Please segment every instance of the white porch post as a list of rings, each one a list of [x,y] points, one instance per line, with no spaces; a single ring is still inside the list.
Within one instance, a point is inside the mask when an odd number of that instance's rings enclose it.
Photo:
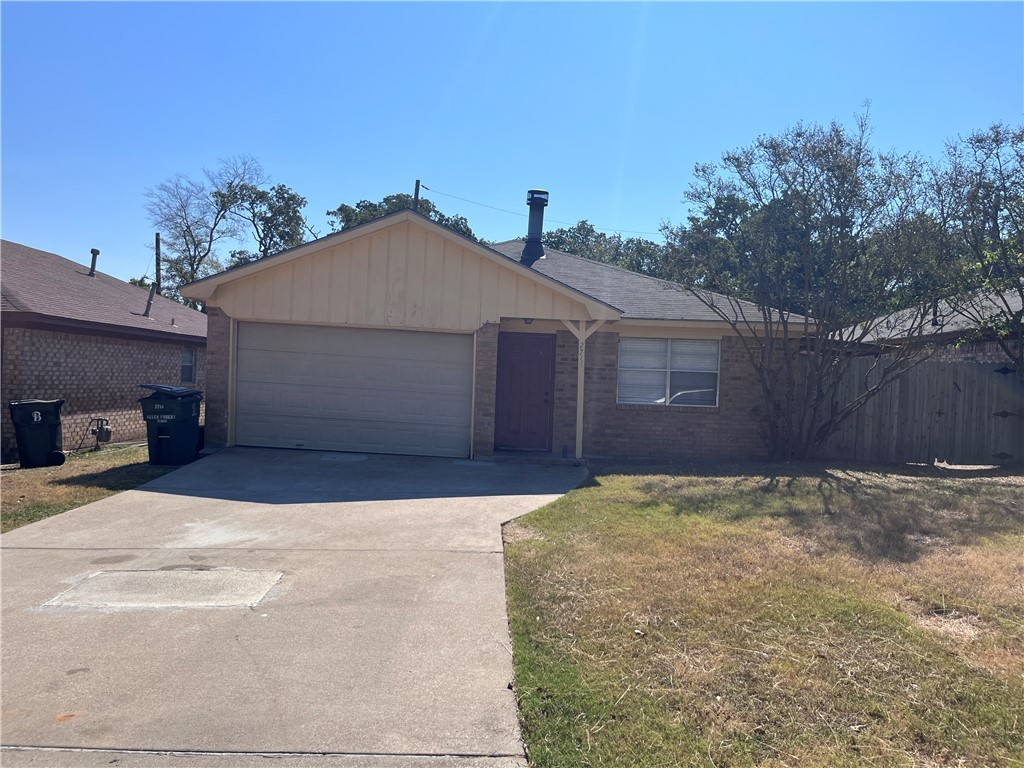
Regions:
[[[576,322],[562,320],[563,325],[574,335],[578,342],[577,379],[576,437],[575,458],[579,459],[583,457],[583,434],[585,370],[585,358],[586,340],[606,321],[602,320],[592,321],[581,320]]]

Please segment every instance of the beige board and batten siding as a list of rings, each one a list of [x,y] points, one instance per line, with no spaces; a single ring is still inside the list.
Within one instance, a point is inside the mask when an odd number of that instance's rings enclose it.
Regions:
[[[592,317],[586,306],[529,277],[417,224],[401,221],[388,227],[219,285],[210,303],[220,307],[233,319],[367,327],[459,331],[469,332],[505,317],[517,317],[584,320]]]

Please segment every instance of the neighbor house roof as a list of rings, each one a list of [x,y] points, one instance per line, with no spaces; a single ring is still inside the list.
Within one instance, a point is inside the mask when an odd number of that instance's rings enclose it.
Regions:
[[[89,277],[89,268],[55,254],[4,240],[0,242],[0,304],[5,322],[20,319],[46,325],[72,327],[140,336],[180,337],[184,340],[206,339],[207,316],[163,296],[155,296],[150,318],[144,316],[149,291],[97,271],[95,276]]]
[[[1008,318],[1022,310],[1022,295],[1024,291],[1024,285],[1021,290],[1009,290],[1003,293],[979,292],[968,298],[941,300],[936,303],[933,310],[915,308],[897,312],[877,325],[871,335],[873,341],[890,341],[897,342],[911,335],[906,329],[913,328],[913,337],[921,337],[936,343],[944,343],[970,337],[984,337],[990,333],[979,324],[979,319],[987,317]],[[921,324],[922,312],[925,312],[923,325]]]
[[[1008,317],[1013,313],[1021,313],[1024,290],[1011,290],[1001,293],[980,292],[968,299],[957,301],[945,301],[939,302],[936,313],[939,317],[940,325],[932,331],[937,334],[961,333],[979,328],[979,318],[994,317]]]
[[[618,267],[551,249],[545,248],[543,257],[532,264],[532,269],[622,310],[624,319],[705,321],[721,322],[723,318],[683,285],[634,272]],[[489,247],[514,260],[519,260],[525,243],[521,239],[492,244]],[[759,317],[755,305],[740,301],[745,312],[753,312],[752,317]],[[728,310],[728,299],[720,297],[719,305]]]

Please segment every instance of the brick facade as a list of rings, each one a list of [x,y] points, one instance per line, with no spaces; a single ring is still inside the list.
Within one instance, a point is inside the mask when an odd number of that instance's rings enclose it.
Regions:
[[[584,452],[587,457],[606,457],[656,461],[717,459],[728,460],[765,458],[767,453],[761,430],[761,395],[756,373],[738,339],[734,337],[722,337],[719,379],[719,405],[715,407],[696,407],[617,404],[618,332],[597,332],[588,340],[585,371]]]
[[[93,418],[109,418],[115,441],[143,440],[147,434],[138,400],[147,393],[137,386],[142,383],[187,384],[202,390],[206,383],[206,349],[190,340],[162,342],[115,336],[96,335],[80,331],[66,331],[12,326],[7,324],[2,331],[2,403],[23,399],[66,400],[61,413],[64,450],[95,444],[89,430]],[[3,413],[0,442],[4,462],[17,461],[14,428],[8,413]],[[181,353],[185,347],[195,349],[195,382],[181,382]]]
[[[566,330],[556,332],[555,359],[555,379],[552,451],[557,456],[575,457],[576,433],[577,383],[578,342],[573,334]]]
[[[990,364],[1008,363],[1012,361],[997,341],[981,341],[970,343],[965,343],[958,346],[948,345],[938,350],[929,360],[936,362],[969,362]]]
[[[206,372],[206,421],[205,439],[208,444],[227,443],[228,431],[231,342],[231,320],[221,309],[214,307],[207,307],[207,351],[209,360]]]

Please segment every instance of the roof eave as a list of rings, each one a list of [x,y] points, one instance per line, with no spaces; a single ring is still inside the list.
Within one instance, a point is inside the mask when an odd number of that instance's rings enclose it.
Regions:
[[[141,338],[166,342],[193,343],[206,343],[207,335],[188,331],[170,331],[157,328],[147,328],[74,319],[35,312],[15,311],[8,310],[2,313],[3,323],[10,327],[25,327],[45,329],[53,328],[68,329],[84,333],[93,332],[109,336]]]

